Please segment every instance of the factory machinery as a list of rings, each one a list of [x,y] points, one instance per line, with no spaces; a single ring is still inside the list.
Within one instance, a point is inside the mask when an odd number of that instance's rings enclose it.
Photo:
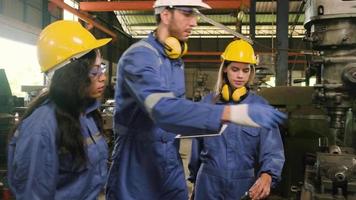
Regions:
[[[356,0],[307,0],[305,6],[305,23],[306,35],[305,39],[316,53],[310,57],[309,71],[314,71],[317,78],[317,84],[312,87],[279,87],[262,90],[261,95],[267,98],[272,104],[285,110],[288,114],[288,123],[281,129],[285,145],[286,161],[283,173],[283,180],[279,188],[283,196],[295,199],[309,200],[356,199],[356,156],[355,151],[356,139],[355,106],[356,86]]]
[[[15,106],[15,97],[12,96],[11,90],[4,69],[0,69],[0,199],[4,199],[9,193],[6,177],[7,168],[6,165],[7,155],[6,146],[7,148],[8,135],[15,122],[13,113]]]
[[[301,199],[356,199],[356,157],[355,152],[356,138],[354,125],[356,86],[356,1],[336,0],[316,0],[307,2],[305,13],[305,27],[307,31],[306,37],[307,41],[311,42],[312,48],[320,52],[320,56],[313,58],[313,65],[319,69],[320,79],[319,83],[315,86],[314,101],[326,110],[328,118],[328,128],[327,137],[319,138],[319,151],[316,152],[315,158],[305,163],[305,167],[304,178],[300,196]]]

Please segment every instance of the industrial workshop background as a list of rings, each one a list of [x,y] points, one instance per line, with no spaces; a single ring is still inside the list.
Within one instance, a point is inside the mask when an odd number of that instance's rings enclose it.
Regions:
[[[253,89],[269,101],[274,106],[288,115],[288,121],[280,128],[285,149],[286,162],[283,170],[282,181],[272,194],[271,199],[319,199],[356,199],[356,157],[354,149],[356,144],[355,98],[356,68],[356,0],[205,0],[213,9],[201,11],[205,16],[227,27],[252,39],[258,56],[259,63],[257,67]],[[54,21],[62,19],[78,20],[98,38],[110,37],[114,40],[102,49],[103,58],[109,67],[107,71],[107,85],[102,108],[108,144],[112,144],[112,124],[114,85],[116,80],[116,64],[122,53],[133,43],[144,37],[155,28],[156,24],[152,10],[153,1],[147,0],[106,1],[102,0],[0,0],[0,199],[9,197],[6,176],[6,148],[8,133],[21,115],[30,100],[34,98],[43,87],[44,77],[36,60],[35,45],[42,28]],[[213,89],[219,66],[221,53],[233,37],[229,32],[201,20],[188,41],[189,49],[187,55],[182,59],[185,61],[186,93],[187,98],[197,101]],[[186,139],[182,143],[181,153],[185,167],[189,156],[190,140]]]

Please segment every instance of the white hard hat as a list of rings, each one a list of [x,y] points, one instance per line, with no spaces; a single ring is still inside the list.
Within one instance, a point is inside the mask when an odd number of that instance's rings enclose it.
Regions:
[[[211,9],[211,7],[207,4],[203,2],[201,1],[203,0],[156,0],[153,6],[153,8],[166,7],[182,6],[191,7],[195,7],[199,9]]]

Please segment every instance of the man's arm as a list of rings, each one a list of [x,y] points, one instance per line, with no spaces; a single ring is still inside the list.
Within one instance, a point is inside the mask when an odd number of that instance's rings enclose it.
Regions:
[[[269,128],[277,126],[277,124],[283,121],[285,116],[281,113],[269,106],[260,104],[244,105],[233,105],[228,107],[220,105],[215,105],[190,101],[183,98],[176,97],[173,91],[163,83],[160,68],[159,60],[151,50],[147,48],[142,48],[126,54],[126,61],[124,67],[122,76],[124,80],[124,85],[139,104],[160,127],[168,131],[182,135],[192,133],[207,131],[215,134],[219,129],[223,121],[229,121],[238,124],[252,126],[260,126]],[[133,59],[135,58],[146,58],[144,59]]]

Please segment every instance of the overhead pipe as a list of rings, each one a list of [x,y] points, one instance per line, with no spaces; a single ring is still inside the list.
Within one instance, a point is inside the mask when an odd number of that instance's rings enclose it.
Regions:
[[[204,51],[188,51],[186,55],[191,56],[219,56],[223,53],[221,52],[217,52],[219,51],[215,52],[209,51],[208,52]],[[305,54],[306,53],[300,52],[288,52],[288,56],[304,56]],[[266,52],[256,52],[256,55],[271,55],[274,53]]]
[[[91,17],[87,12],[80,11],[76,9],[73,8],[67,4],[62,1],[64,0],[50,0],[51,2],[61,8],[66,10],[71,13],[77,16],[81,19],[90,24],[107,34],[111,36],[114,42],[117,38],[117,37],[116,33],[115,33],[104,26],[97,22],[93,19]]]
[[[186,63],[218,63],[222,61],[218,59],[217,59],[184,59],[182,60]]]
[[[207,51],[188,51],[186,55],[187,56],[219,56],[223,53],[222,52],[216,51],[217,52]],[[197,59],[183,58],[184,62],[189,63],[200,63],[198,62],[205,63],[219,63],[222,61],[219,59]],[[308,63],[304,60],[296,60],[292,59],[294,60],[288,60],[288,64],[306,64]],[[304,56],[305,54],[306,53],[300,52],[288,52],[288,56]],[[271,55],[274,53],[266,52],[256,52],[256,55]]]
[[[185,63],[219,63],[222,61],[219,59],[183,59]],[[306,64],[308,63],[304,60],[288,60],[288,63],[291,64]]]
[[[85,11],[101,12],[106,11],[116,11],[133,10],[142,11],[153,10],[153,7],[154,1],[92,1],[90,2],[80,2],[79,5],[79,9]],[[208,1],[203,1],[212,7],[212,9],[239,9],[240,7],[249,8],[250,4],[250,0],[206,0]]]

